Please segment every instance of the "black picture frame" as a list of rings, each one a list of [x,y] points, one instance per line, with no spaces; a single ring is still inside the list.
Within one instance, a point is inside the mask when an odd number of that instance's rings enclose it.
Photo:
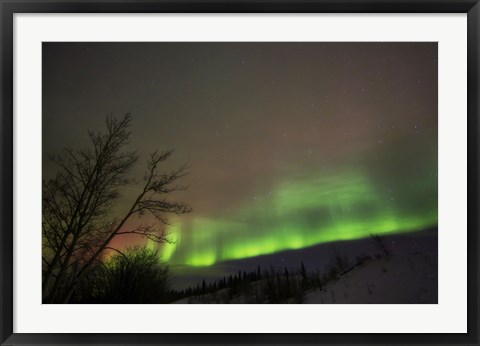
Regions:
[[[480,6],[478,0],[299,0],[237,0],[233,1],[151,0],[78,1],[55,0],[33,1],[0,0],[1,22],[2,33],[1,38],[1,143],[0,172],[1,206],[0,210],[1,230],[1,307],[0,339],[2,345],[57,345],[61,344],[130,345],[184,345],[209,344],[242,345],[277,344],[306,345],[317,344],[326,345],[353,344],[360,345],[377,344],[381,345],[396,344],[474,345],[478,345],[479,312],[478,289],[479,272],[478,251],[479,247],[478,226],[478,175],[479,91],[479,46],[479,28]],[[314,333],[302,334],[141,334],[26,334],[13,332],[13,231],[13,182],[14,178],[13,163],[14,154],[13,139],[14,116],[13,111],[13,16],[17,13],[230,13],[450,13],[467,13],[468,29],[468,217],[468,332],[464,334],[357,334],[318,334]]]

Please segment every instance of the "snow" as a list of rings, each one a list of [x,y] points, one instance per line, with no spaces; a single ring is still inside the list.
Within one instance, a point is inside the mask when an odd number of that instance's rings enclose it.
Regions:
[[[436,253],[417,253],[365,259],[361,264],[351,267],[330,280],[320,288],[306,292],[302,304],[438,304],[438,257]],[[249,284],[250,298],[242,294],[231,297],[228,288],[204,295],[188,297],[178,300],[174,304],[213,303],[243,304],[248,303],[267,303],[268,301],[259,294],[261,287],[265,287],[266,279]],[[290,280],[301,280],[300,275],[292,275]],[[252,292],[257,292],[256,299],[252,300],[251,296]],[[289,303],[298,303],[293,298],[288,300]]]
[[[433,304],[438,303],[438,265],[437,256],[430,254],[416,254],[414,255],[400,255],[377,259],[371,259],[343,274],[316,291],[308,293],[305,297],[304,304],[328,304],[332,303],[357,304],[403,304],[407,303],[416,304],[420,303]]]

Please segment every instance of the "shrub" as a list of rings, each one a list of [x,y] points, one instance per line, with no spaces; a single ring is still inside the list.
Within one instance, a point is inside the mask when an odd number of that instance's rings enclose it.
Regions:
[[[139,304],[152,303],[167,303],[169,299],[169,268],[159,260],[157,251],[150,250],[144,247],[129,248],[124,254],[115,254],[106,261],[103,271],[103,278],[101,278],[100,290],[96,300],[102,303],[113,303],[122,304],[135,303]]]

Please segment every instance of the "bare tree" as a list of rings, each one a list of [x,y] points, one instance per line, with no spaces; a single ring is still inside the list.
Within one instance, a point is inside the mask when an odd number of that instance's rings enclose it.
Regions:
[[[113,238],[126,234],[142,236],[159,243],[168,242],[169,238],[163,229],[157,229],[156,224],[167,224],[166,213],[182,214],[191,211],[187,204],[169,201],[166,195],[178,190],[182,190],[187,187],[176,184],[177,180],[185,175],[188,167],[184,165],[169,172],[159,172],[159,165],[172,155],[172,151],[154,152],[150,156],[140,189],[128,208],[120,217],[114,217],[113,208],[120,197],[119,188],[136,183],[126,176],[138,159],[137,152],[125,152],[130,136],[131,115],[127,114],[121,120],[111,115],[106,118],[106,132],[89,132],[91,148],[84,150],[65,149],[61,154],[49,158],[59,167],[55,178],[43,181],[43,215],[42,224],[43,246],[43,300],[47,303],[67,303],[79,282],[94,262],[100,260],[105,250],[113,249],[109,245]],[[158,222],[154,224],[143,224],[132,229],[125,229],[126,222],[134,215],[142,216],[146,213],[152,214]]]

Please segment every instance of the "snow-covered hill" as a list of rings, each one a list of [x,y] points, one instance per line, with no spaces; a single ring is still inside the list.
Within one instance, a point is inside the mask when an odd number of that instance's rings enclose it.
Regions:
[[[304,303],[345,303],[350,304],[354,303],[395,304],[410,303],[414,304],[421,303],[431,303],[436,304],[438,300],[438,264],[436,256],[428,254],[418,254],[414,255],[402,255],[369,260],[332,280],[320,289],[306,294]]]
[[[300,296],[288,299],[287,302],[294,303],[301,302],[305,304],[401,304],[406,303],[414,304],[418,303],[431,304],[436,304],[438,300],[438,263],[436,254],[409,254],[377,258],[369,258],[337,275],[323,283],[320,288],[309,288]],[[267,279],[250,283],[247,287],[243,287],[239,294],[232,295],[228,288],[203,295],[184,298],[174,303],[180,304],[197,303],[228,303],[232,304],[247,303],[268,303],[268,286]],[[297,287],[301,287],[301,276],[290,276],[290,282],[295,281]]]

